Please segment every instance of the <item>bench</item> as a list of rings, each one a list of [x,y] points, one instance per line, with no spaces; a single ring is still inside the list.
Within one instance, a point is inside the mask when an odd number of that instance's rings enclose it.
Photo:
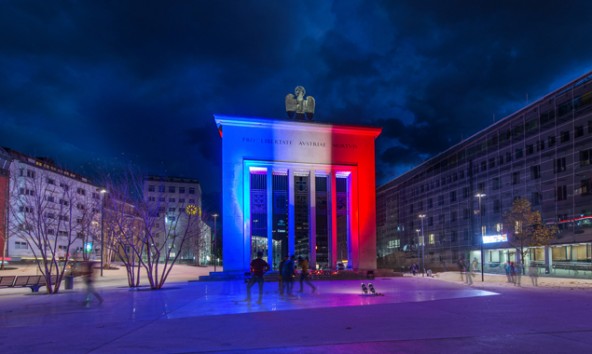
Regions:
[[[47,286],[46,277],[38,275],[30,276],[26,275],[24,276],[0,276],[0,288],[12,288],[29,287],[32,292],[38,292],[41,286]],[[57,280],[57,276],[53,275],[52,278],[52,283],[55,284]]]

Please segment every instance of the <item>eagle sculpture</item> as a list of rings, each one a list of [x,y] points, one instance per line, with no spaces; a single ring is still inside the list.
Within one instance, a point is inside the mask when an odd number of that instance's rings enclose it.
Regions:
[[[285,99],[286,111],[289,117],[290,118],[294,118],[298,120],[312,120],[313,118],[315,107],[315,101],[313,97],[309,96],[306,98],[304,98],[306,92],[303,86],[297,86],[295,89],[295,95],[291,93],[287,95]]]

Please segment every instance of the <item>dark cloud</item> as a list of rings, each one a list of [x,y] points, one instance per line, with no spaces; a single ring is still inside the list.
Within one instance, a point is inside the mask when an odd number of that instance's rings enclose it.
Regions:
[[[31,154],[50,156],[73,169],[89,173],[96,168],[112,169],[134,162],[147,172],[200,178],[209,200],[215,201],[219,189],[220,140],[213,121],[213,114],[271,117],[284,117],[283,96],[301,84],[317,100],[317,121],[380,126],[384,131],[377,141],[378,183],[383,183],[561,85],[592,69],[592,49],[589,45],[591,2],[489,1],[294,1],[139,1],[54,2],[26,0],[0,2],[0,144]]]

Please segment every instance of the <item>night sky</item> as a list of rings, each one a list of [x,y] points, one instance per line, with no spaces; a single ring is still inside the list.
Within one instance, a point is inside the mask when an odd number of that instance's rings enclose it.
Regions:
[[[63,167],[85,175],[100,175],[134,163],[147,174],[199,178],[209,209],[220,208],[220,141],[212,114],[278,118],[285,118],[284,97],[300,84],[316,99],[315,121],[326,123],[357,124],[383,127],[383,132],[377,141],[377,185],[382,184],[428,158],[564,84],[592,70],[592,1],[349,1],[278,1],[42,1],[0,0],[0,145],[32,155],[50,157]]]

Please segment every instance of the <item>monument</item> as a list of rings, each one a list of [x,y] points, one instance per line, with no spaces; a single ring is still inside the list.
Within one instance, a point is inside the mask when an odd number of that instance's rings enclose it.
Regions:
[[[280,260],[289,255],[309,257],[311,269],[337,269],[370,270],[376,268],[375,140],[381,132],[381,128],[312,122],[315,104],[314,98],[305,96],[305,89],[298,85],[295,95],[286,95],[286,110],[290,119],[234,117],[215,115],[215,119],[222,141],[223,242],[224,272],[237,273],[248,271],[250,261],[260,250],[273,270],[277,270]]]

